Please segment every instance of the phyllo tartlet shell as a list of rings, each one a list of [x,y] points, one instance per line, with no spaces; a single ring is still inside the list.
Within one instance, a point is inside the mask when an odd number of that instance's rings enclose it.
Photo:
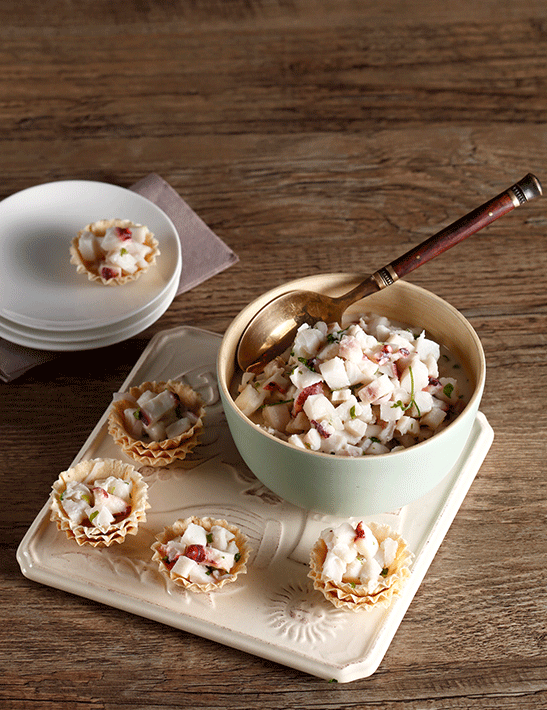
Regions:
[[[308,576],[313,582],[314,589],[320,591],[326,599],[339,609],[348,609],[356,612],[363,610],[370,611],[377,608],[388,608],[396,597],[400,596],[403,586],[411,573],[409,569],[414,557],[405,540],[388,525],[371,522],[367,524],[380,544],[388,537],[395,539],[398,544],[397,552],[394,560],[388,568],[388,572],[373,592],[369,593],[364,585],[335,581],[322,578],[322,569],[327,553],[327,545],[321,537],[316,542],[310,553],[310,568]]]
[[[81,461],[73,467],[61,473],[53,485],[50,497],[50,519],[55,522],[59,530],[65,532],[68,539],[73,539],[80,545],[90,545],[94,547],[108,547],[114,543],[122,544],[127,535],[137,535],[139,524],[146,521],[146,511],[150,506],[148,502],[148,486],[139,472],[130,464],[124,463],[116,459],[90,459]],[[96,480],[107,479],[110,475],[132,483],[132,489],[130,501],[131,510],[128,516],[112,524],[105,533],[90,523],[74,525],[65,512],[61,501],[61,497],[69,482],[76,481],[88,484]],[[95,464],[104,464],[100,468]]]
[[[167,389],[175,393],[178,397],[183,407],[198,417],[197,421],[189,430],[178,436],[160,441],[145,441],[136,439],[126,430],[125,423],[124,410],[135,405],[129,400],[123,399],[123,395],[112,403],[108,419],[108,430],[115,442],[124,452],[127,456],[140,463],[150,466],[166,466],[177,460],[184,459],[197,445],[203,429],[203,420],[205,413],[201,396],[189,386],[175,380],[170,380],[165,382],[146,382],[138,386],[131,387],[127,392],[132,398],[137,399],[147,390],[159,394]]]
[[[246,536],[235,526],[222,519],[215,519],[208,517],[201,518],[194,516],[183,519],[179,519],[156,536],[156,542],[150,547],[154,552],[152,559],[158,563],[160,573],[167,577],[175,584],[193,592],[206,593],[216,591],[225,585],[235,582],[238,576],[247,572],[247,563],[250,553]],[[183,535],[190,523],[201,525],[208,533],[214,525],[223,526],[234,535],[239,552],[239,558],[228,575],[221,579],[207,584],[192,582],[185,578],[172,572],[165,564],[160,549],[162,545],[173,539]]]
[[[117,219],[99,220],[87,225],[72,239],[70,247],[70,263],[75,265],[79,274],[85,274],[90,281],[95,281],[107,286],[120,285],[136,280],[152,266],[156,263],[156,258],[160,255],[159,243],[152,232],[146,227],[146,233],[144,243],[152,250],[144,257],[147,266],[141,266],[133,274],[125,273],[106,280],[99,272],[94,263],[84,260],[78,248],[80,235],[84,232],[88,231],[100,237],[111,227],[129,228],[133,226],[144,226],[135,224],[129,219]]]

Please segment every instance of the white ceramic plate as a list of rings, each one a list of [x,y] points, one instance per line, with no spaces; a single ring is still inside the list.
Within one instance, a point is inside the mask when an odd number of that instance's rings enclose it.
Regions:
[[[340,522],[334,518],[306,512],[283,501],[263,486],[243,463],[233,443],[222,411],[216,379],[216,356],[221,336],[185,326],[159,333],[150,342],[120,390],[151,380],[179,378],[200,392],[206,404],[205,428],[201,444],[181,466],[161,469],[141,468],[149,486],[150,509],[138,535],[108,549],[86,549],[67,539],[49,519],[48,503],[40,512],[19,546],[17,558],[23,573],[35,581],[124,610],[324,678],[347,682],[371,675],[379,665],[475,477],[492,442],[492,430],[483,414],[479,413],[469,441],[459,463],[443,481],[425,497],[393,513],[371,518],[379,522],[386,522],[403,535],[416,556],[411,575],[401,596],[388,608],[358,614],[336,609],[314,590],[307,576],[310,550],[323,528]],[[155,535],[178,518],[192,515],[224,518],[238,526],[248,536],[252,549],[247,574],[214,594],[194,594],[174,585],[159,573],[150,548]],[[107,432],[107,410],[74,460],[104,457],[126,459]]]
[[[176,293],[179,281],[173,283],[160,302],[144,309],[137,315],[110,326],[92,330],[54,333],[50,331],[40,331],[12,324],[0,317],[0,337],[20,345],[40,350],[57,351],[79,351],[100,348],[120,342],[136,335],[142,332],[160,318],[170,305]]]
[[[151,302],[159,303],[181,273],[181,250],[177,231],[169,217],[153,203],[133,191],[112,184],[90,181],[71,180],[42,184],[19,192],[0,202],[0,317],[19,325],[56,332],[84,330],[107,326],[132,317],[136,318]],[[161,253],[155,266],[150,267],[140,278],[121,287],[108,287],[91,282],[70,263],[69,242],[82,227],[96,220],[112,218],[128,219],[147,225],[157,238]]]

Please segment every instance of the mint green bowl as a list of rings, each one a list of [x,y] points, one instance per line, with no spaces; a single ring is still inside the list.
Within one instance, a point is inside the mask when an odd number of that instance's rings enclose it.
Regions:
[[[273,436],[250,421],[235,405],[229,388],[236,371],[236,349],[244,328],[258,310],[278,295],[291,290],[302,289],[340,295],[357,285],[363,278],[362,274],[345,274],[337,273],[307,277],[285,284],[263,295],[244,308],[228,327],[220,346],[217,362],[219,389],[228,425],[235,443],[244,461],[257,478],[272,491],[290,503],[311,511],[346,517],[363,516],[393,511],[425,495],[447,475],[457,463],[468,439],[477,414],[485,383],[485,361],[483,349],[477,334],[462,314],[445,301],[428,291],[404,281],[400,281],[352,306],[347,315],[374,312],[410,326],[426,330],[430,337],[448,348],[461,364],[468,375],[472,394],[469,402],[461,414],[443,430],[427,440],[402,451],[354,458],[301,450]]]

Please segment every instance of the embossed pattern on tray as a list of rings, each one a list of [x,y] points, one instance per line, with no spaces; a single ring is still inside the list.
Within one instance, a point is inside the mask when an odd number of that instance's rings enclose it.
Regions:
[[[114,549],[84,549],[70,542],[50,523],[47,503],[20,544],[17,555],[23,574],[34,580],[184,630],[326,679],[346,682],[371,675],[380,663],[491,445],[493,433],[483,414],[479,413],[463,456],[451,473],[429,495],[395,512],[370,518],[388,523],[405,537],[416,557],[404,594],[389,609],[357,614],[333,608],[307,579],[309,551],[323,528],[339,521],[329,516],[310,513],[284,502],[260,483],[241,460],[227,428],[216,383],[216,357],[220,335],[184,326],[155,335],[121,389],[149,380],[179,378],[200,392],[208,408],[202,443],[186,461],[168,468],[139,467],[148,483],[151,507],[137,535]],[[190,515],[222,517],[237,525],[248,537],[253,550],[248,565],[248,573],[216,593],[197,595],[174,585],[157,571],[150,548],[156,533],[176,519]],[[112,456],[129,462],[107,433],[107,410],[75,459]]]

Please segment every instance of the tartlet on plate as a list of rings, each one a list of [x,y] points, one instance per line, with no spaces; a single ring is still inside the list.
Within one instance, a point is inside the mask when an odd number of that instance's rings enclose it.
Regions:
[[[313,581],[314,588],[336,607],[356,611],[389,607],[395,597],[399,596],[404,585],[410,574],[409,568],[414,557],[405,540],[388,525],[371,522],[367,525],[360,521],[355,527],[348,523],[343,523],[336,528],[328,528],[323,531],[311,551],[309,576]]]
[[[136,461],[151,466],[164,466],[185,458],[197,445],[202,431],[205,412],[201,396],[189,386],[176,380],[169,380],[164,382],[146,382],[130,388],[128,392],[115,395],[108,418],[108,429],[111,436],[124,453]],[[167,417],[173,421],[166,425]],[[162,411],[166,412],[158,418]]]
[[[50,519],[56,523],[58,530],[65,532],[68,539],[73,539],[80,545],[90,545],[94,547],[107,547],[115,543],[122,544],[127,535],[136,535],[140,523],[146,521],[146,510],[150,507],[148,501],[148,486],[141,475],[131,464],[127,464],[115,459],[90,459],[81,461],[69,469],[61,473],[53,485],[50,497]]]
[[[215,591],[227,584],[234,582],[239,575],[247,571],[246,565],[250,552],[245,535],[235,526],[222,519],[191,517],[184,519],[179,519],[156,535],[156,541],[151,547],[154,553],[152,559],[158,563],[159,571],[177,585],[194,592],[206,593]]]
[[[159,244],[153,233],[144,225],[137,224],[127,219],[104,219],[86,225],[72,240],[70,247],[70,262],[76,266],[77,272],[86,275],[88,279],[105,285],[121,285],[137,279],[153,264],[160,253]]]

